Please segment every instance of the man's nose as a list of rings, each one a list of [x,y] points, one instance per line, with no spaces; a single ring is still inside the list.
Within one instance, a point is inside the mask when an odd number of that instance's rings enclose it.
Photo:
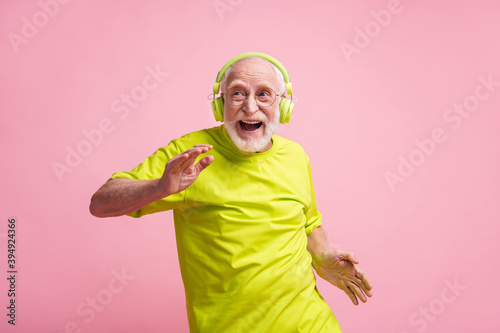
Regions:
[[[257,104],[256,99],[254,94],[251,94],[247,96],[244,106],[244,111],[249,114],[253,114],[259,110],[259,108]]]

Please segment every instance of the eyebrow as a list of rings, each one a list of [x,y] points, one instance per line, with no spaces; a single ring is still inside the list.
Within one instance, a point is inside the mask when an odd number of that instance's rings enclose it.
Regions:
[[[231,82],[231,83],[227,88],[227,90],[234,89],[232,88],[238,87],[247,88],[247,86],[243,81],[238,80]],[[257,87],[257,89],[259,89],[266,88],[274,90],[274,89],[271,85],[267,84],[262,84]]]

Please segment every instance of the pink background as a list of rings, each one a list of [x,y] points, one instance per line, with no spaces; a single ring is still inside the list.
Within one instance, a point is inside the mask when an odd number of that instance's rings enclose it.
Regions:
[[[207,98],[217,73],[227,60],[241,52],[256,51],[267,53],[279,59],[289,71],[297,102],[291,123],[280,128],[278,133],[301,144],[311,157],[317,198],[332,245],[355,253],[374,283],[374,297],[366,304],[354,306],[343,292],[319,280],[319,288],[346,332],[406,333],[419,332],[499,332],[497,279],[500,230],[500,86],[481,87],[480,76],[500,83],[500,8],[496,1],[316,1],[312,2],[220,0],[214,1],[76,1],[42,1],[0,2],[1,63],[0,92],[2,173],[0,240],[0,327],[2,332],[188,332],[184,293],[178,265],[171,211],[137,219],[126,217],[99,220],[88,213],[90,196],[115,171],[129,170],[171,139],[194,130],[216,126]],[[7,326],[7,218],[17,217],[17,327]],[[68,151],[80,149],[85,155],[58,178],[53,168],[54,163],[66,164]],[[149,68],[167,72],[150,92],[140,88]],[[126,114],[120,95],[133,93],[139,102]],[[464,116],[449,113],[455,104],[465,104],[472,111]],[[101,306],[96,312],[86,303],[94,297]],[[401,178],[391,185],[386,178],[387,172]],[[123,271],[129,280],[120,283],[114,276]],[[108,133],[95,134],[102,121]],[[95,133],[91,145],[84,132]],[[429,143],[436,128],[438,142]],[[428,144],[421,149],[415,141]]]

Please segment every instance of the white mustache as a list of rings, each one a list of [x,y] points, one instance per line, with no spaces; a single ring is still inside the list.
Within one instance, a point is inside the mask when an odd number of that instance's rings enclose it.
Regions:
[[[243,121],[243,122],[252,123],[256,123],[260,122],[267,123],[269,122],[269,119],[268,118],[264,116],[258,119],[250,118],[245,118],[241,116],[236,116],[234,120],[232,121],[236,122]]]

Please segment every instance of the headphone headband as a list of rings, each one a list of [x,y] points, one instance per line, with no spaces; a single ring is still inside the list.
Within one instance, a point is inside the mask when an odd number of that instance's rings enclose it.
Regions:
[[[244,53],[237,56],[228,61],[219,72],[213,87],[213,93],[218,95],[220,87],[220,83],[224,74],[229,67],[239,60],[243,58],[250,57],[258,57],[267,60],[277,67],[283,75],[284,79],[286,83],[286,89],[288,94],[292,95],[292,85],[289,79],[288,73],[282,64],[276,59],[266,54],[258,52],[247,52],[249,53]]]

